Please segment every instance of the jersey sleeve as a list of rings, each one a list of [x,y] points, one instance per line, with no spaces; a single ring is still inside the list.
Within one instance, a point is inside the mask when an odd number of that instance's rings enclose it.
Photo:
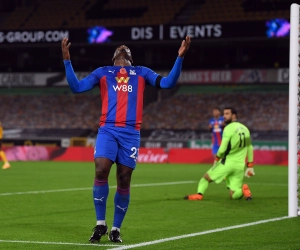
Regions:
[[[212,133],[212,131],[213,126],[212,119],[210,119],[208,125],[209,128]]]
[[[248,140],[247,143],[247,156],[248,162],[253,162],[254,160],[254,155],[253,146],[251,140],[250,133],[249,136],[247,139]]]
[[[230,128],[228,126],[226,127],[225,128],[223,132],[221,144],[218,151],[216,155],[218,158],[222,158],[225,154],[225,153],[228,148],[228,146],[232,136],[232,132]]]
[[[101,76],[102,72],[101,68],[99,68],[94,71],[89,75],[81,80],[78,80],[78,79],[74,71],[70,60],[65,60],[64,62],[66,74],[67,81],[72,92],[75,93],[80,93],[93,89],[97,84],[98,86]]]
[[[150,85],[154,87],[158,87],[155,85],[157,84],[156,81],[157,79],[160,75],[155,72],[152,70],[146,67],[141,67],[142,69],[142,74],[146,82],[146,84]]]
[[[144,67],[142,67],[143,71],[144,79],[145,77],[146,82],[155,87],[164,89],[173,88],[177,82],[178,79],[180,75],[182,66],[183,58],[179,57],[177,57],[177,58],[172,69],[168,75],[169,76],[163,77],[148,68]]]

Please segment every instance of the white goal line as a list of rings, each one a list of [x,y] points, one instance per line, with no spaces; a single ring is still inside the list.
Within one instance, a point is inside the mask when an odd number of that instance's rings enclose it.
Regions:
[[[52,245],[62,245],[79,246],[102,247],[110,247],[106,250],[120,250],[131,249],[141,247],[158,244],[166,242],[198,236],[225,231],[246,227],[262,224],[270,222],[278,221],[290,218],[291,217],[285,216],[283,217],[269,219],[248,223],[232,226],[214,229],[200,232],[171,237],[145,242],[134,244],[129,245],[111,244],[100,244],[83,243],[61,242],[48,242],[44,241],[18,240],[8,240],[0,239],[0,246],[2,242],[3,243],[27,244],[31,244]]]
[[[290,218],[291,217],[285,216],[283,217],[275,218],[257,221],[256,222],[248,223],[232,226],[210,230],[194,233],[188,234],[172,237],[156,240],[145,242],[130,245],[126,245],[114,248],[108,248],[108,250],[121,250],[130,249],[147,246],[176,240],[193,237],[203,235],[220,232],[235,229],[252,226],[271,222],[278,221]]]

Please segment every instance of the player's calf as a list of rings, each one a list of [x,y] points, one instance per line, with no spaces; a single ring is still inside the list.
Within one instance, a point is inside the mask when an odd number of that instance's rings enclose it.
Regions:
[[[238,189],[234,191],[230,190],[230,198],[236,200],[241,199],[243,197],[243,193],[241,188],[239,189]]]

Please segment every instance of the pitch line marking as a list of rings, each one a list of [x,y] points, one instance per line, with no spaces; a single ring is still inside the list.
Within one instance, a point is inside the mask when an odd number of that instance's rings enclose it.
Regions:
[[[34,194],[53,193],[60,192],[64,192],[79,191],[92,190],[92,187],[87,187],[83,188],[76,188],[62,189],[46,190],[32,191],[18,192],[4,193],[0,193],[0,196],[6,196],[19,195]],[[136,184],[132,184],[131,187],[143,187],[162,186],[173,185],[190,184],[197,183],[197,181],[183,181],[179,182],[170,182],[156,183]],[[286,186],[289,184],[281,183],[251,183],[250,181],[249,185],[257,185],[282,186]],[[110,186],[110,188],[115,188],[118,186]]]
[[[289,218],[288,216],[283,216],[285,217],[281,217],[270,219],[264,220],[248,223],[232,226],[210,230],[194,233],[177,236],[173,237],[165,238],[157,240],[145,242],[124,246],[122,246],[114,248],[110,248],[107,250],[121,250],[130,249],[147,246],[176,240],[193,237],[208,234],[220,232],[235,229],[257,225],[266,223],[270,222],[283,220]]]
[[[251,185],[259,185],[274,186],[288,186],[288,183],[254,183],[256,182],[253,183],[249,182],[249,186],[251,187]]]
[[[92,185],[91,187],[81,188],[76,188],[62,189],[46,190],[32,191],[18,192],[4,193],[0,193],[0,196],[22,195],[27,194],[36,194],[49,193],[64,192],[77,191],[92,190]],[[187,184],[196,183],[196,181],[181,181],[177,182],[169,182],[155,183],[137,184],[132,184],[131,187],[146,187],[159,186],[176,185]],[[110,188],[115,188],[118,186],[110,186]]]
[[[64,245],[81,246],[88,246],[105,247],[115,247],[118,245],[108,244],[99,244],[85,243],[87,244],[81,243],[57,242],[52,242],[34,241],[30,241],[12,240],[0,240],[0,243],[19,243],[32,244],[36,244],[53,245]]]

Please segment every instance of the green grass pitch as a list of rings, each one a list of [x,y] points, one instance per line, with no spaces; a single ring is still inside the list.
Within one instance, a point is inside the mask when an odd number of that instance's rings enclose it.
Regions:
[[[236,201],[229,199],[229,193],[224,183],[210,185],[202,201],[188,201],[183,199],[184,195],[196,192],[198,181],[210,166],[206,165],[160,164],[139,164],[133,174],[130,205],[121,230],[123,243],[116,246],[105,237],[96,246],[88,243],[95,221],[92,194],[92,188],[94,176],[94,163],[30,162],[12,162],[10,169],[0,171],[0,250],[13,249],[75,249],[110,249],[168,238],[249,223],[264,220],[286,216],[288,212],[288,171],[287,167],[265,166],[255,166],[256,176],[245,180],[249,185],[254,199],[250,203],[243,199]],[[137,246],[132,249],[208,249],[279,250],[286,249],[295,250],[300,249],[300,218],[289,218],[278,221],[218,232],[213,232],[192,237],[166,241],[144,246]],[[111,187],[107,205],[107,223],[111,228],[113,216],[113,199],[116,188],[115,173],[115,164],[111,171],[109,182]],[[64,246],[63,243],[72,243]]]

